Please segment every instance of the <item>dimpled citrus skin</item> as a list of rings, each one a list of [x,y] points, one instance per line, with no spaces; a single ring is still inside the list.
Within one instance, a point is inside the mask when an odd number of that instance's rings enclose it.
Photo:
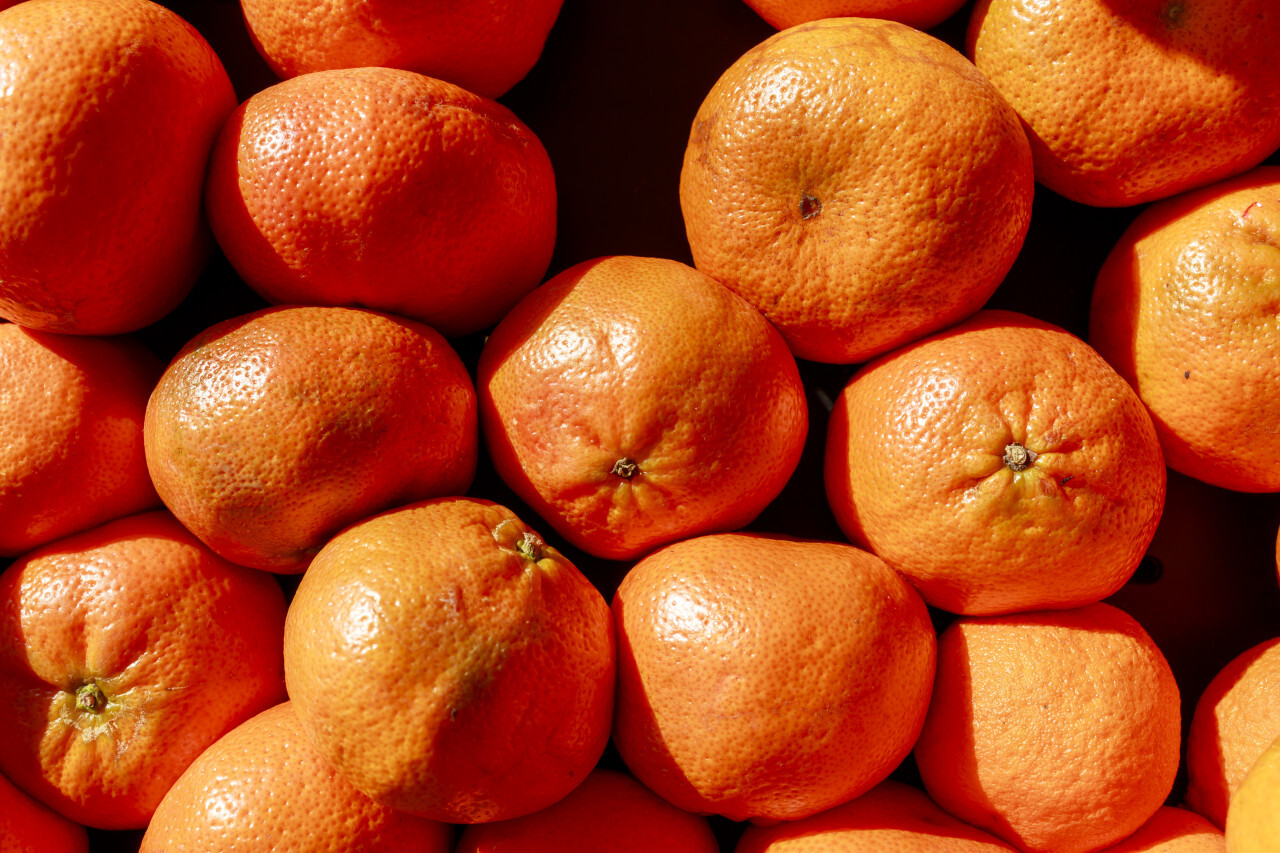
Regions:
[[[1274,853],[1280,849],[1280,794],[1280,738],[1268,747],[1249,771],[1244,781],[1232,799],[1226,826],[1226,853]]]
[[[506,508],[474,498],[443,498],[396,509],[350,527],[327,544],[302,579],[288,614],[284,647],[286,683],[303,727],[328,761],[363,793],[394,808],[448,822],[469,823],[515,818],[552,805],[583,781],[601,756],[609,736],[615,665],[612,625],[607,603],[579,571]]]
[[[620,584],[612,605],[618,636],[619,672],[613,738],[620,755],[637,778],[665,799],[688,811],[719,814],[734,819],[796,820],[830,808],[871,788],[893,771],[911,749],[927,708],[934,672],[935,637],[925,604],[904,579],[873,555],[844,544],[742,534],[719,534],[685,540],[653,553],[633,567]]]
[[[88,853],[88,836],[84,827],[59,815],[24,793],[5,777],[0,774],[0,853]]]
[[[1280,342],[1280,176],[1280,167],[1261,167],[1237,178],[1151,205],[1126,230],[1100,270],[1094,287],[1090,317],[1090,342],[1133,386],[1151,413],[1169,468],[1220,487],[1249,492],[1280,492],[1280,437],[1273,426],[1280,420],[1280,365],[1275,357]]]
[[[1162,804],[1171,789],[1179,762],[1180,728],[1179,691],[1168,663],[1142,627],[1122,610],[1100,603],[1072,610],[963,618],[953,623],[939,636],[937,678],[928,717],[913,752],[925,786],[938,805],[967,822],[1006,839],[1028,853],[1084,853],[1106,847],[1134,833]]]
[[[382,66],[406,69],[448,81],[493,99],[500,96],[526,75],[537,60],[561,6],[561,0],[331,0],[322,4],[309,0],[241,0],[247,27],[255,45],[276,74],[283,78],[331,68]]]
[[[1141,828],[1120,843],[1106,849],[1105,853],[1225,853],[1226,845],[1223,831],[1196,813],[1180,808],[1162,806]]]
[[[148,826],[139,853],[204,853],[208,851],[279,853],[349,853],[381,851],[388,853],[452,853],[451,830],[447,825],[398,812],[367,799],[333,770],[305,736],[289,701],[265,710],[229,732],[199,756],[166,794]]]
[[[1197,701],[1186,743],[1187,805],[1220,827],[1225,826],[1230,799],[1262,752],[1280,735],[1280,638],[1273,638],[1244,651],[1228,663],[1213,679]]]
[[[582,263],[556,276],[520,303],[496,328],[482,351],[477,377],[482,431],[495,467],[504,481],[563,537],[591,554],[616,559],[633,558],[674,539],[741,527],[753,520],[784,486],[799,461],[808,425],[808,412],[797,366],[781,337],[747,302],[692,268],[672,260],[610,256]]]
[[[955,613],[984,614],[1041,608],[1066,608],[1097,601],[1117,590],[1132,575],[1155,531],[1163,508],[1166,474],[1154,429],[1139,399],[1107,363],[1083,341],[1058,327],[1013,312],[985,311],[954,328],[880,358],[856,373],[835,404],[827,437],[825,476],[828,499],[840,525],[851,540],[878,554],[912,581],[930,604]]]
[[[577,788],[561,801],[536,813],[508,821],[471,825],[463,831],[455,853],[561,853],[565,851],[612,851],[616,853],[719,853],[717,842],[706,819],[681,810],[663,800],[627,774],[598,768]]]
[[[201,208],[201,188],[209,152],[219,127],[235,105],[235,94],[218,57],[197,31],[169,10],[145,0],[28,0],[0,13],[0,316],[33,328],[57,332],[101,335],[132,331],[157,320],[180,303],[206,262],[211,244]]]
[[[748,827],[733,853],[994,853],[1013,850],[999,839],[960,821],[943,811],[922,792],[899,782],[886,780],[854,800],[803,820],[783,823],[768,827]]]
[[[1023,119],[1032,146],[1037,181],[1074,201],[1100,206],[1125,206],[1155,200],[1241,172],[1259,163],[1280,145],[1280,67],[1273,60],[1274,45],[1280,42],[1280,7],[1271,0],[1076,0],[1070,3],[1045,3],[1038,0],[978,0],[970,20],[966,52]]]
[[[235,725],[284,698],[281,651],[286,604],[280,587],[272,576],[229,563],[213,554],[166,512],[158,511],[123,518],[43,547],[15,562],[0,577],[0,710],[6,722],[6,744],[0,752],[0,770],[37,798],[74,821],[106,829],[144,828],[164,793],[200,752]]]
[[[439,334],[420,323],[372,311],[334,307],[269,308],[219,323],[186,344],[163,374],[149,401],[144,428],[147,463],[158,493],[174,514],[216,552],[243,565],[285,573],[302,572],[322,544],[342,527],[385,508],[413,500],[466,491],[474,475],[478,451],[475,392],[462,361]]]
[[[358,68],[317,72],[280,83],[252,96],[231,116],[214,146],[206,187],[209,219],[220,246],[243,279],[268,301],[281,304],[361,305],[422,320],[448,337],[473,332],[494,324],[518,299],[539,283],[550,261],[555,235],[556,197],[552,166],[538,138],[505,107],[445,82],[407,71],[382,68]]]
[[[817,21],[782,31],[746,53],[723,74],[704,100],[693,122],[680,179],[681,206],[695,266],[746,298],[777,326],[798,358],[827,362],[857,363],[976,312],[996,288],[1018,253],[1030,221],[1033,183],[1030,149],[1016,115],[972,64],[945,43],[901,24],[873,19],[842,18]]]
[[[963,0],[745,0],[751,7],[775,28],[784,29],[817,19],[840,17],[856,17],[890,19],[923,30],[933,27],[957,12],[963,4]]]
[[[0,324],[0,555],[15,556],[50,541],[122,516],[160,505],[146,468],[142,440],[143,418],[147,401],[162,368],[157,358],[134,341],[123,338],[98,338],[37,332],[12,324]]]

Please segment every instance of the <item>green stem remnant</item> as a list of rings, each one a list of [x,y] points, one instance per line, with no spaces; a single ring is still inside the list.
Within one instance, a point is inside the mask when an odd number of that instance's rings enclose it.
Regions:
[[[90,682],[77,689],[76,694],[76,705],[78,709],[97,713],[103,711],[106,705],[106,697],[96,683]]]
[[[1006,446],[1003,461],[1012,471],[1019,472],[1024,470],[1036,461],[1037,454],[1017,442],[1012,442]]]
[[[516,547],[517,552],[527,559],[536,563],[542,558],[542,542],[534,533],[526,531],[522,536]]]

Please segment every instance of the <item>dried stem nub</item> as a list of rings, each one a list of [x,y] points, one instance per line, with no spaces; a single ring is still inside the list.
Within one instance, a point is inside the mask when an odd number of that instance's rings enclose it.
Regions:
[[[525,531],[516,546],[516,551],[530,561],[537,562],[541,559],[542,553],[542,542],[534,533]]]
[[[1024,470],[1036,461],[1037,454],[1016,441],[1006,445],[1003,461],[1012,471],[1019,472]]]
[[[106,704],[106,698],[97,683],[89,682],[76,690],[76,706],[81,710],[97,712],[102,711]]]

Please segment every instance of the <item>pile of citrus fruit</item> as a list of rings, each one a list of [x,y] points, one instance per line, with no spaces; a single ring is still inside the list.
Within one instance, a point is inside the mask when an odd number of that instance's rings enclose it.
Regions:
[[[425,851],[429,853],[925,851],[1280,852],[1280,217],[1280,6],[1273,0],[721,0],[597,3],[592,0],[30,0],[0,3],[0,790],[0,851]]]

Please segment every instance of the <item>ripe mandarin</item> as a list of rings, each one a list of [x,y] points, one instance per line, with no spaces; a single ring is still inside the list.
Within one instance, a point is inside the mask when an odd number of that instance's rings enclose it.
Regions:
[[[381,313],[350,308],[298,306],[266,309],[214,325],[184,346],[162,376],[148,404],[144,433],[147,462],[159,496],[181,521],[220,555],[244,565],[285,573],[301,572],[328,538],[346,525],[386,508],[417,499],[465,492],[474,476],[478,447],[474,386],[459,357],[439,334],[420,323]]]
[[[1161,806],[1151,819],[1129,837],[1114,846],[1106,848],[1105,853],[1225,853],[1226,845],[1223,831],[1196,813],[1180,808]]]
[[[673,260],[610,256],[578,264],[534,291],[499,324],[483,348],[477,376],[482,431],[495,469],[516,494],[572,544],[596,556],[627,560],[675,539],[747,525],[779,493],[799,461],[808,427],[808,411],[798,369],[782,338],[752,306],[705,275]]]
[[[718,534],[684,540],[653,553],[636,564],[621,582],[612,604],[618,639],[618,686],[613,735],[618,752],[637,778],[665,799],[691,812],[720,814],[731,819],[799,820],[862,794],[889,775],[911,750],[927,707],[934,674],[935,637],[925,604],[907,582],[877,557],[845,544],[743,534]]]
[[[963,4],[963,0],[746,0],[747,4],[776,29],[783,29],[824,18],[847,17],[875,18],[893,20],[921,30],[932,28],[958,11]]]
[[[0,774],[0,853],[89,853],[88,836],[86,828],[63,817],[24,793],[5,777]]]
[[[1198,700],[1193,714],[1186,745],[1187,805],[1220,827],[1225,826],[1230,799],[1261,754],[1280,734],[1280,641],[1279,637],[1259,643],[1236,656],[1212,679]]]
[[[562,800],[538,812],[511,820],[467,826],[464,830],[455,853],[561,853],[565,851],[611,851],[615,853],[719,853],[717,842],[706,819],[681,810],[662,799],[626,774],[598,767],[575,789]]]
[[[986,614],[1041,608],[1066,608],[1097,601],[1119,589],[1136,568],[1154,534],[1163,508],[1166,473],[1152,421],[1135,393],[1097,353],[1077,337],[1051,324],[1012,312],[986,311],[951,329],[884,356],[857,372],[834,404],[827,439],[825,470],[827,495],[838,522],[850,539],[878,554],[912,581],[930,604],[955,613]]]
[[[162,368],[157,358],[130,339],[63,335],[39,332],[8,323],[0,324],[0,555],[15,556],[43,544],[122,516],[160,505],[146,468],[142,439],[143,418],[147,401]]]
[[[1030,148],[1016,115],[979,71],[951,46],[902,24],[867,18],[825,19],[783,30],[746,53],[723,74],[704,100],[692,124],[680,179],[680,201],[695,266],[751,301],[780,330],[797,357],[824,362],[860,362],[957,321],[981,307],[1013,264],[1030,222],[1033,182]]]
[[[286,602],[274,577],[229,563],[214,554],[164,511],[122,518],[42,547],[12,564],[0,577],[0,711],[6,722],[5,748],[0,751],[0,770],[32,795],[72,820],[101,829],[143,828],[169,787],[204,749],[237,724],[284,698],[281,651]]]
[[[373,802],[353,788],[321,757],[302,730],[290,702],[267,709],[233,729],[204,751],[172,786],[159,805],[141,842],[140,853],[205,853],[209,851],[260,851],[264,853],[358,853],[452,853],[452,834],[447,825],[401,813]]]
[[[979,0],[974,8],[967,37],[967,54],[1020,115],[1031,143],[1037,181],[1072,200],[1096,206],[1128,206],[1161,198],[1234,175],[1256,165],[1280,146],[1280,66],[1273,61],[1274,44],[1280,43],[1280,5],[1271,0],[1080,0],[1050,3],[1039,0]]]
[[[384,68],[358,68],[317,72],[285,81],[252,95],[229,119],[214,148],[206,186],[207,213],[219,244],[240,276],[267,301],[282,304],[359,305],[419,319],[449,337],[474,332],[494,324],[518,299],[538,284],[548,267],[555,236],[556,196],[551,162],[537,137],[505,107],[445,82],[407,71]]]
[[[854,800],[805,819],[765,827],[752,825],[742,836],[733,853],[986,853],[1011,852],[1012,848],[994,836],[961,822],[942,810],[921,791],[896,781],[886,780]]]
[[[537,61],[563,0],[331,0],[320,5],[312,0],[241,0],[245,22],[254,44],[275,73],[284,78],[327,69],[380,66],[405,69],[449,81],[490,98],[499,97],[525,76]]]
[[[487,500],[444,498],[398,508],[353,525],[328,542],[302,578],[288,615],[283,649],[288,690],[304,729],[328,761],[357,788],[380,803],[408,812],[456,824],[513,819],[552,805],[580,784],[599,760],[609,736],[615,665],[612,625],[607,603],[581,573],[510,511]]]
[[[1232,798],[1226,825],[1226,853],[1277,853],[1280,849],[1280,789],[1280,738],[1268,747],[1249,771],[1240,787]]]
[[[938,804],[962,820],[1000,836],[1028,853],[1087,853],[1115,843],[1137,831],[1166,800],[1179,764],[1180,730],[1179,691],[1168,663],[1142,627],[1122,610],[1100,603],[1076,609],[964,618],[952,623],[939,638],[937,679],[927,719],[913,753],[925,787]]]
[[[28,0],[0,13],[0,316],[29,327],[56,332],[102,335],[132,331],[155,321],[177,306],[204,267],[211,245],[201,206],[201,190],[210,150],[220,125],[235,106],[235,95],[221,61],[201,35],[173,12],[147,0]]]
[[[1280,348],[1280,319],[1275,308],[1280,296],[1280,167],[1262,167],[1231,180],[1152,204],[1129,226],[1104,263],[1093,287],[1089,340],[1137,392],[1150,411],[1168,465],[1175,470],[1220,487],[1249,492],[1280,492],[1280,437],[1273,425],[1280,420],[1280,365],[1274,355]]]

